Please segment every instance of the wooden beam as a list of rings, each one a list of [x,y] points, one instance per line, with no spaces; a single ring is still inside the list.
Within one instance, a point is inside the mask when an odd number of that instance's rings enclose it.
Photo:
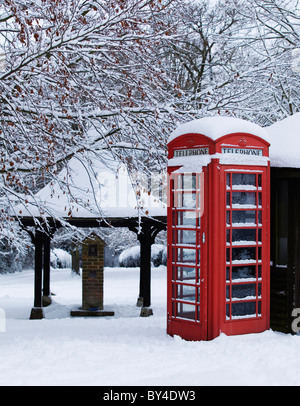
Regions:
[[[63,220],[72,225],[80,228],[115,227],[117,228],[122,227],[137,227],[141,219],[132,217],[123,218],[121,217],[116,217],[112,218],[66,218]],[[154,223],[163,227],[165,227],[167,222],[167,216],[158,216],[156,217],[146,217],[142,218],[142,221],[152,224]],[[22,224],[24,228],[29,227],[35,226],[36,223],[34,217],[22,217],[17,220]],[[48,225],[50,228],[57,229],[64,226],[60,222],[51,218],[47,218],[46,221]],[[38,219],[42,224],[46,220],[43,219]]]

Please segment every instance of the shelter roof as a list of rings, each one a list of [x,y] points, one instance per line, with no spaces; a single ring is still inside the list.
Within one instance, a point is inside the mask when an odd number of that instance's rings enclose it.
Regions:
[[[125,165],[115,160],[110,153],[102,153],[98,158],[88,161],[79,156],[72,158],[67,167],[62,170],[55,181],[49,183],[35,195],[27,199],[28,203],[20,203],[15,210],[19,217],[41,217],[40,209],[43,208],[43,217],[56,219],[67,218],[77,219],[114,218],[137,218],[145,216],[157,217],[166,215],[166,204],[144,189],[135,190]]]
[[[293,115],[266,128],[269,134],[271,146],[270,147],[270,159],[272,168],[273,167],[300,168],[300,112]]]

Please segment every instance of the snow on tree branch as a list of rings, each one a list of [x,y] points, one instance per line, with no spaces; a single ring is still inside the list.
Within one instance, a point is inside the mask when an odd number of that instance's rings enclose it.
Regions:
[[[18,200],[26,201],[45,185],[59,182],[66,195],[70,194],[71,173],[67,171],[71,158],[78,158],[89,169],[94,159],[101,159],[102,151],[109,151],[115,159],[124,163],[131,175],[140,171],[148,177],[166,167],[166,141],[171,131],[181,122],[216,114],[235,116],[266,125],[299,111],[299,71],[296,63],[300,46],[300,29],[299,2],[295,0],[221,0],[214,2],[207,0],[3,0],[0,6],[0,230],[8,230],[13,235],[11,219],[6,210]],[[66,167],[66,179],[57,176]],[[42,213],[46,213],[45,207],[40,207]],[[136,177],[137,187],[141,177]],[[66,214],[72,212],[67,207]]]
[[[47,182],[55,180],[62,166],[66,165],[71,157],[81,154],[89,159],[87,151],[95,152],[110,148],[115,157],[134,167],[141,163],[139,151],[151,150],[153,157],[147,157],[155,162],[155,148],[148,148],[158,142],[162,144],[159,133],[160,116],[166,114],[171,117],[170,111],[164,108],[165,113],[159,112],[158,106],[165,107],[165,83],[167,79],[157,62],[155,48],[162,39],[168,40],[171,35],[171,27],[162,20],[160,14],[167,8],[173,13],[172,1],[160,0],[114,0],[109,2],[102,0],[74,0],[70,1],[50,0],[31,1],[27,0],[5,0],[0,8],[0,45],[6,61],[5,70],[0,72],[1,105],[0,148],[0,172],[1,176],[0,197],[5,207],[18,198],[25,200]],[[89,136],[90,128],[96,129],[97,137]],[[134,159],[134,150],[138,151],[138,157]]]

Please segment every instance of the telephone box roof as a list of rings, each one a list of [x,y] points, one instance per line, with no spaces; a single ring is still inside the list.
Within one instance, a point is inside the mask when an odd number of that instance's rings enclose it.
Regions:
[[[269,143],[269,135],[267,131],[263,128],[256,124],[248,121],[237,118],[218,116],[213,116],[191,121],[181,125],[174,131],[170,135],[168,142],[169,143],[178,137],[185,134],[201,134],[215,141],[220,138],[224,136],[229,134],[240,133],[245,133],[254,135],[263,139]]]
[[[191,121],[181,125],[177,129],[171,133],[168,142],[169,143],[182,135],[189,134],[202,134],[214,141],[228,134],[241,133],[248,133],[259,137],[270,143],[270,163],[272,167],[300,168],[300,112],[279,121],[268,127],[261,127],[254,123],[244,120],[236,118],[217,116],[213,117],[209,117]]]

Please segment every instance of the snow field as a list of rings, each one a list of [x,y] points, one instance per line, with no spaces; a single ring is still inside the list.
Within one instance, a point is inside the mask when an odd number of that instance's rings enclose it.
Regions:
[[[0,275],[0,308],[4,309],[6,316],[6,332],[0,333],[0,385],[21,385],[122,386],[153,386],[170,385],[174,386],[229,385],[298,385],[300,381],[300,337],[282,334],[270,331],[260,334],[227,337],[223,334],[211,342],[187,342],[178,337],[172,338],[166,334],[166,267],[152,269],[152,306],[154,315],[148,318],[139,318],[140,309],[136,307],[139,282],[139,270],[135,268],[105,268],[105,289],[104,298],[105,308],[115,310],[115,316],[104,318],[70,318],[69,313],[72,308],[81,305],[81,277],[71,275],[70,270],[51,270],[51,291],[55,293],[53,305],[45,309],[45,320],[28,320],[33,301],[33,270],[15,274]]]

